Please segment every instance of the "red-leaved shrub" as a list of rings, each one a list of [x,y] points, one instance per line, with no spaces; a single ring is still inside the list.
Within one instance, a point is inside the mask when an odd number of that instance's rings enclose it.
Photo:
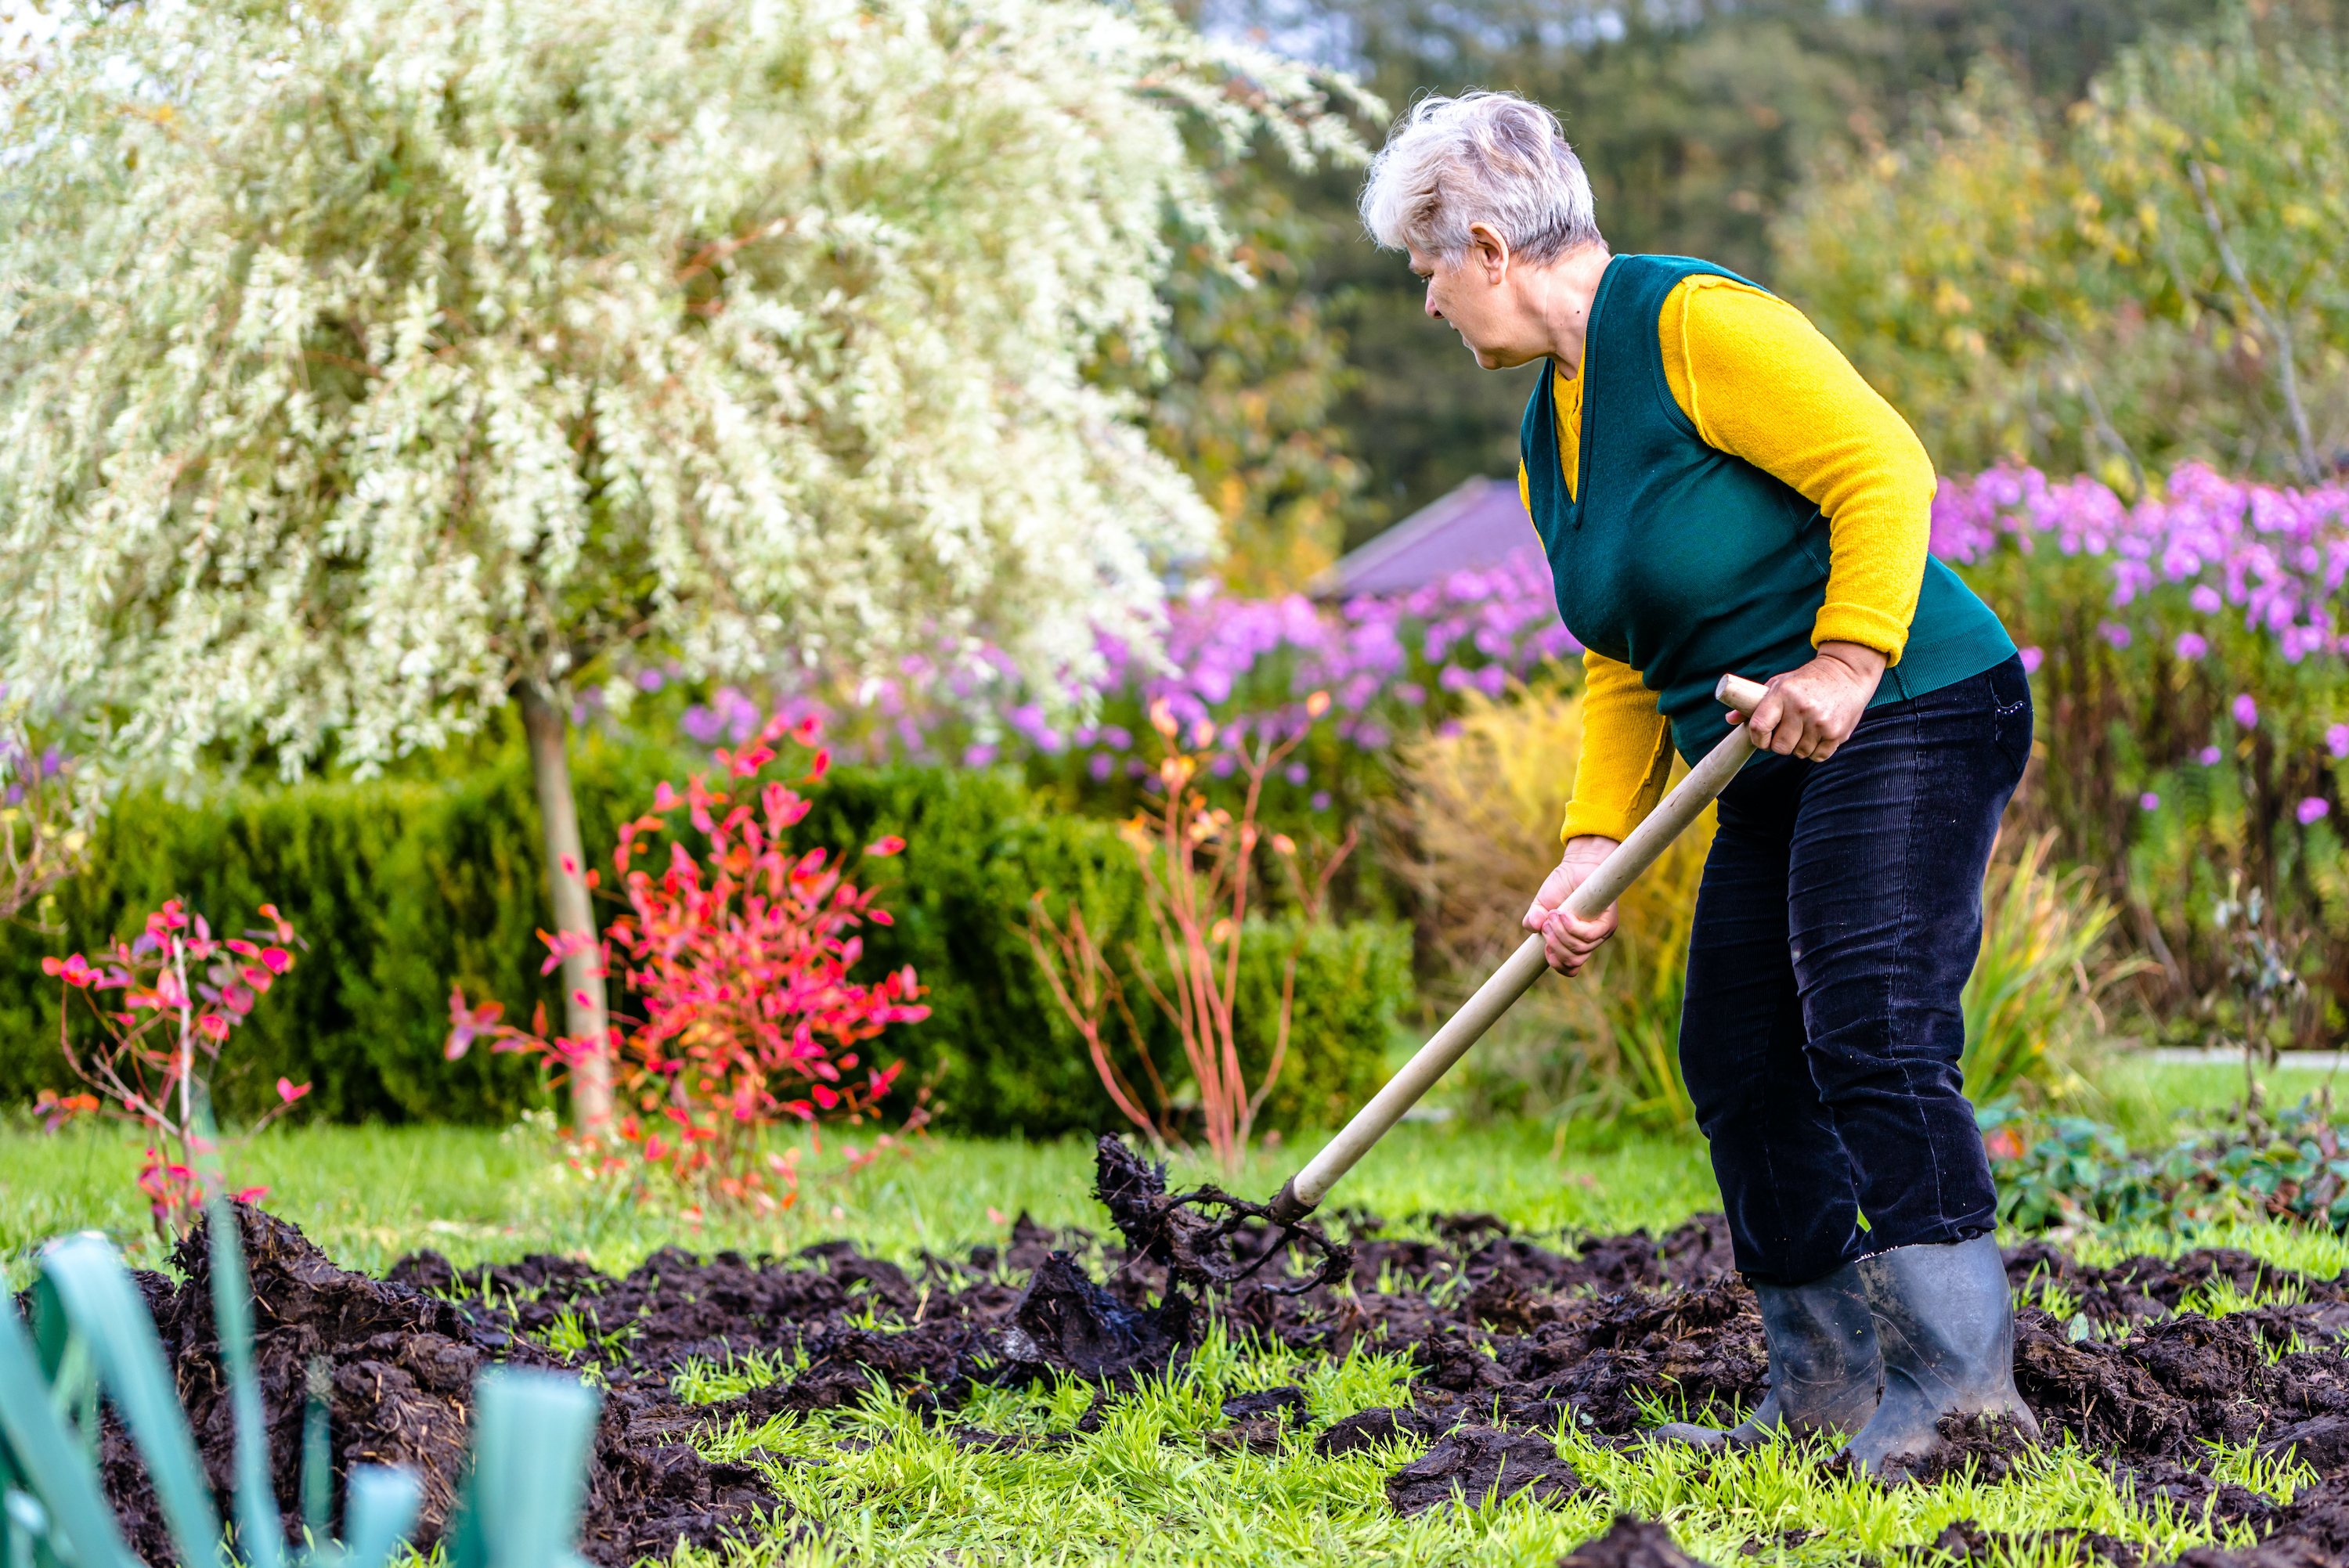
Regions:
[[[234,938],[215,938],[205,918],[173,899],[147,917],[141,934],[92,959],[82,954],[43,959],[43,972],[62,981],[67,1004],[60,1008],[60,1038],[67,1064],[96,1094],[42,1092],[34,1109],[52,1130],[76,1116],[99,1114],[137,1124],[150,1139],[138,1181],[149,1199],[157,1231],[168,1242],[191,1228],[205,1196],[200,1170],[215,1151],[201,1068],[218,1059],[223,1046],[274,980],[293,967],[298,938],[274,905],[263,903],[258,913],[269,924]],[[277,1085],[279,1102],[254,1124],[254,1130],[285,1112],[310,1091],[281,1077]],[[77,1047],[71,995],[79,992],[98,1038]],[[235,1196],[256,1201],[266,1190],[250,1188]]]
[[[802,779],[761,781],[781,744],[813,745],[812,720],[792,732],[779,717],[739,752],[718,751],[721,789],[695,774],[682,794],[664,780],[648,812],[623,827],[613,861],[625,910],[606,926],[600,948],[606,976],[621,981],[609,1041],[621,1109],[605,1146],[583,1151],[604,1171],[661,1171],[698,1195],[768,1211],[788,1208],[797,1196],[797,1150],[778,1153],[765,1146],[764,1130],[782,1120],[864,1122],[897,1081],[903,1064],[869,1065],[856,1049],[889,1026],[929,1016],[910,965],[867,985],[849,978],[864,950],[859,927],[891,920],[825,849],[791,853],[784,837],[810,808],[795,788],[821,780],[830,755],[818,749]],[[452,992],[446,1054],[453,1060],[484,1037],[494,1049],[535,1054],[557,1075],[588,1053],[589,1042],[548,1037],[543,1006],[527,1030],[502,1023],[500,1003],[469,1006],[460,988]],[[543,934],[548,974],[584,939]],[[892,836],[864,848],[867,858],[897,854],[905,841]],[[873,1156],[850,1146],[852,1166]]]

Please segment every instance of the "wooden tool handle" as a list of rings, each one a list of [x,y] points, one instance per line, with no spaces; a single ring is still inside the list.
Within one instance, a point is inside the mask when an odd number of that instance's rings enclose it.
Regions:
[[[1330,1190],[1547,970],[1543,938],[1530,935],[1508,959],[1309,1162],[1285,1184],[1269,1207],[1274,1220],[1290,1224],[1312,1212]],[[1605,910],[1724,789],[1754,748],[1741,723],[1719,742],[1571,894],[1565,907],[1579,919],[1590,919]],[[1741,714],[1749,714],[1767,691],[1761,684],[1725,675],[1716,686],[1716,698]]]

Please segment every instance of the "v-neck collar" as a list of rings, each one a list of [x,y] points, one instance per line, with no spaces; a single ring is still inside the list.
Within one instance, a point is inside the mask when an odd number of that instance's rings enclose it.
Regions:
[[[1588,370],[1599,322],[1622,257],[1611,256],[1597,287],[1585,323],[1582,352],[1575,377],[1578,385],[1577,448],[1575,455],[1576,472],[1568,490],[1568,511],[1572,528],[1580,529],[1583,507],[1588,492],[1591,417],[1594,384]],[[1554,356],[1551,361],[1553,377],[1558,373]]]

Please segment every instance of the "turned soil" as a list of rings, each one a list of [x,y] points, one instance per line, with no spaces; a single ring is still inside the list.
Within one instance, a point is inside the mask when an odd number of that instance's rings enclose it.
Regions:
[[[1001,1449],[1081,1442],[1142,1379],[1181,1369],[1210,1320],[1310,1355],[1341,1358],[1359,1343],[1409,1355],[1409,1402],[1316,1426],[1299,1389],[1270,1389],[1229,1400],[1210,1448],[1269,1452],[1300,1441],[1329,1456],[1408,1442],[1424,1451],[1388,1478],[1390,1503],[1403,1514],[1525,1493],[1547,1501],[1576,1496],[1583,1485],[1547,1439],[1565,1421],[1609,1444],[1637,1443],[1661,1392],[1688,1413],[1733,1419],[1764,1392],[1766,1358],[1754,1298],[1733,1273],[1722,1219],[1704,1215],[1662,1235],[1527,1239],[1487,1214],[1422,1216],[1405,1227],[1357,1212],[1332,1222],[1350,1249],[1350,1284],[1279,1295],[1323,1258],[1278,1259],[1231,1290],[1194,1295],[1181,1283],[1199,1261],[1166,1245],[1164,1209],[1132,1243],[1018,1222],[1008,1243],[903,1268],[834,1242],[785,1258],[660,1250],[622,1277],[549,1254],[460,1271],[429,1251],[406,1256],[380,1280],[336,1268],[289,1223],[240,1208],[256,1305],[257,1356],[281,1508],[293,1529],[305,1388],[324,1375],[337,1479],[354,1462],[404,1463],[425,1479],[424,1546],[444,1531],[462,1469],[472,1379],[489,1365],[597,1366],[605,1388],[582,1549],[605,1568],[692,1543],[796,1528],[752,1466],[704,1461],[692,1444],[716,1422],[841,1408],[885,1388],[968,1448]],[[2038,1243],[2007,1254],[2016,1285],[2057,1284],[2079,1308],[2068,1321],[2026,1307],[2017,1322],[2016,1380],[2051,1434],[2073,1433],[2133,1489],[2138,1506],[2210,1514],[2263,1532],[2256,1550],[2189,1553],[2194,1568],[2263,1568],[2339,1561],[2349,1549],[2349,1281],[2294,1274],[2224,1249],[2095,1268]],[[211,1315],[206,1245],[201,1231],[172,1259],[178,1277],[140,1276],[216,1487],[231,1482],[231,1423]],[[958,1415],[973,1390],[1071,1374],[1094,1385],[1093,1405],[1070,1431],[1040,1436],[988,1432]],[[2286,1508],[2204,1473],[2208,1439],[2293,1449],[2326,1479]],[[137,1550],[152,1562],[172,1555],[150,1488],[125,1438],[110,1430],[103,1447],[108,1485]],[[759,1353],[805,1364],[781,1380],[714,1405],[686,1406],[669,1386],[679,1367]],[[1970,1467],[1994,1480],[2017,1452],[2011,1431],[1953,1427],[1920,1479]],[[1626,1522],[1569,1560],[1593,1565],[1688,1562],[1654,1527]],[[1126,1209],[1164,1181],[1116,1140],[1102,1140],[1101,1185]],[[2017,1545],[1970,1523],[1951,1526],[1921,1560],[1991,1561]],[[2282,1304],[2215,1319],[2177,1309],[2189,1295],[2216,1280]],[[1218,1276],[1256,1260],[1270,1237],[1257,1226],[1215,1243]],[[2137,1568],[2122,1542],[2082,1537],[2077,1552]],[[558,1326],[587,1349],[569,1358],[547,1349]]]

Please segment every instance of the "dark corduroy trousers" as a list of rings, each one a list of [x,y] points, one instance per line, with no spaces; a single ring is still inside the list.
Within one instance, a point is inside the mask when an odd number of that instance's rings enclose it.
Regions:
[[[1683,1073],[1721,1186],[1740,1270],[1759,1282],[1797,1285],[1890,1247],[1967,1239],[1993,1228],[1996,1201],[1983,1147],[1961,1085],[1961,994],[1982,940],[1981,885],[2002,814],[2029,758],[2033,717],[2028,681],[2019,659],[1919,697],[1872,707],[1845,746],[1823,764],[1763,754],[1725,789],[1694,915],[1680,1047]]]

